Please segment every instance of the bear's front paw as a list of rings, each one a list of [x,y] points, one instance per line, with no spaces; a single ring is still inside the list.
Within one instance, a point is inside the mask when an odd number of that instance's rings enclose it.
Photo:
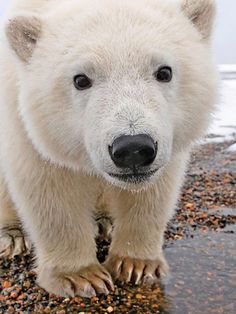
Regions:
[[[39,278],[39,285],[45,289],[49,292],[65,297],[73,297],[77,296],[89,298],[101,294],[109,295],[109,291],[113,291],[114,287],[112,279],[110,275],[106,269],[102,266],[98,264],[82,268],[79,272],[73,273],[57,273],[44,271]]]
[[[31,249],[31,243],[29,239],[23,233],[19,225],[10,225],[5,227],[0,230],[0,258],[12,258],[19,255],[24,254],[22,255],[27,255],[30,253]]]
[[[114,280],[118,280],[123,282],[137,284],[143,283],[144,284],[152,284],[158,281],[161,276],[166,276],[168,273],[168,265],[164,258],[164,257],[154,260],[144,260],[126,257],[113,256],[109,256],[107,260],[104,265],[109,272],[112,276]]]

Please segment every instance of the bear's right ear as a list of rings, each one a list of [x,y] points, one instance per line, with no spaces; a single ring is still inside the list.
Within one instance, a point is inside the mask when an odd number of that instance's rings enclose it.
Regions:
[[[42,26],[40,18],[29,16],[17,16],[9,21],[6,27],[6,34],[10,45],[20,59],[26,62],[29,60],[33,53],[33,51],[41,34],[41,30]]]
[[[215,0],[181,0],[182,2],[182,8],[185,14],[195,26],[198,30],[202,36],[203,40],[206,40],[210,39],[212,32],[214,22],[216,13],[216,5]]]

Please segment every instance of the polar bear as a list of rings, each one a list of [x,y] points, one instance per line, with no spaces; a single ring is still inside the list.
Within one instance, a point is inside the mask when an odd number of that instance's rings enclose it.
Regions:
[[[192,144],[202,136],[208,127],[217,97],[217,81],[216,68],[212,59],[210,45],[216,5],[213,0],[182,0],[176,1],[148,0],[16,0],[6,23],[1,41],[0,90],[0,227],[1,231],[0,248],[2,258],[27,252],[33,242],[37,259],[38,283],[48,291],[63,296],[79,295],[89,297],[102,293],[106,294],[113,290],[113,280],[138,283],[154,283],[159,276],[168,273],[168,266],[163,254],[163,237],[166,226],[173,214]],[[110,252],[104,264],[99,263],[96,256],[95,231],[93,215],[97,202],[102,197],[109,205],[109,212],[114,222]]]

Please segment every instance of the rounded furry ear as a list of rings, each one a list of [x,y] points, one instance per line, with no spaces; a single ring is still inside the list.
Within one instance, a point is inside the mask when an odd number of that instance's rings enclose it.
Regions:
[[[216,5],[214,0],[183,0],[182,3],[182,8],[185,14],[192,22],[197,28],[201,34],[204,40],[208,40],[211,36],[215,17],[216,13]]]
[[[41,32],[41,21],[39,18],[30,16],[18,16],[8,21],[9,22],[6,27],[6,34],[10,45],[20,59],[26,62],[29,60],[33,53],[33,51],[40,36]]]

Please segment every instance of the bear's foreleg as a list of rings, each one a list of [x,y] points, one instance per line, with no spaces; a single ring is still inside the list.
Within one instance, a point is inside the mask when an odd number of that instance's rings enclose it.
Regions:
[[[168,266],[163,253],[163,242],[166,226],[173,214],[175,205],[181,184],[188,154],[184,152],[168,165],[161,175],[156,183],[145,190],[138,192],[132,192],[125,190],[115,191],[113,196],[114,228],[112,236],[112,242],[108,258],[104,264],[111,274],[113,278],[126,282],[141,283],[154,283],[160,276],[168,274]]]
[[[77,295],[86,297],[90,297],[100,293],[108,294],[113,288],[112,280],[108,271],[97,261],[93,218],[92,211],[96,198],[95,192],[93,189],[92,179],[61,167],[57,167],[43,161],[38,157],[32,158],[32,156],[26,157],[22,163],[18,160],[8,168],[7,175],[7,180],[13,194],[14,201],[17,205],[18,213],[33,243],[35,250],[37,265],[38,283],[49,292],[63,296],[73,296]]]
[[[31,243],[28,237],[24,233],[22,229],[22,225],[17,214],[15,207],[12,201],[2,175],[1,174],[0,181],[0,258],[11,258],[17,255],[26,254],[30,253],[31,247]]]

